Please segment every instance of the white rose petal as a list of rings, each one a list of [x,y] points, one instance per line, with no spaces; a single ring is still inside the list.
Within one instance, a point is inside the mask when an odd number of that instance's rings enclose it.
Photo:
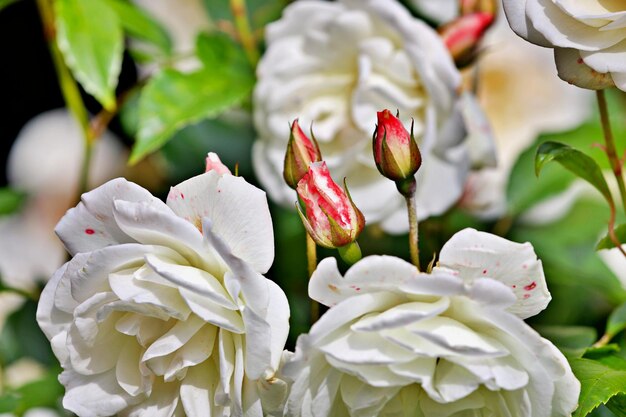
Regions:
[[[535,44],[556,49],[570,49],[579,53],[579,58],[571,59],[568,54],[557,53],[556,58],[560,77],[584,88],[597,89],[606,88],[611,80],[605,79],[598,80],[598,73],[605,74],[621,89],[626,91],[624,57],[626,49],[626,7],[622,2],[612,1],[591,0],[584,2],[565,0],[504,0],[503,5],[512,29],[520,36]],[[583,63],[592,70],[580,71],[580,64]]]
[[[448,52],[436,32],[412,16],[396,0],[343,0],[331,3],[316,0],[296,2],[285,9],[282,19],[267,26],[266,37],[268,48],[257,69],[258,82],[254,92],[255,110],[254,118],[259,136],[253,150],[253,158],[257,175],[275,201],[293,207],[296,195],[283,181],[282,174],[284,157],[289,136],[289,123],[298,117],[302,127],[311,124],[325,160],[336,180],[347,177],[353,199],[370,224],[377,222],[389,233],[402,233],[408,230],[404,201],[395,188],[394,183],[381,176],[375,167],[371,145],[371,137],[376,121],[376,112],[385,108],[398,109],[405,125],[410,125],[411,118],[415,120],[414,133],[425,161],[417,174],[417,210],[420,218],[441,214],[451,207],[460,197],[470,166],[470,161],[456,92],[460,78]]]
[[[211,171],[173,187],[165,205],[140,187],[121,179],[116,179],[84,195],[78,206],[68,212],[57,227],[57,233],[75,257],[56,272],[42,293],[37,318],[64,370],[60,378],[66,389],[63,406],[82,416],[124,415],[135,416],[209,415],[263,416],[260,395],[269,395],[268,401],[280,394],[261,392],[259,388],[267,380],[274,380],[288,332],[289,309],[285,295],[277,285],[261,276],[273,262],[273,233],[267,203],[262,192],[240,178]]]
[[[468,229],[454,236],[441,252],[441,264],[430,274],[419,273],[414,266],[400,259],[387,256],[370,256],[358,262],[341,277],[334,257],[323,260],[311,278],[309,289],[311,297],[331,307],[311,329],[310,333],[299,337],[295,354],[282,370],[294,383],[285,409],[288,416],[457,416],[461,414],[530,417],[568,417],[576,407],[580,386],[562,354],[547,340],[543,339],[510,310],[526,316],[538,313],[548,300],[539,296],[533,305],[525,305],[525,298],[518,299],[511,287],[511,282],[521,282],[526,266],[543,280],[541,266],[529,245],[521,245]],[[536,288],[547,293],[543,281]],[[493,269],[492,274],[482,274],[484,268]]]

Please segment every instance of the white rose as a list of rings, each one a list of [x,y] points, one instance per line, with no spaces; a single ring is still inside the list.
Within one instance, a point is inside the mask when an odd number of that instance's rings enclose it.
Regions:
[[[212,171],[188,180],[171,189],[165,204],[137,185],[119,178],[83,195],[82,202],[61,220],[56,231],[74,258],[57,271],[42,293],[36,317],[64,370],[59,379],[66,388],[63,405],[80,416],[101,416],[117,414],[124,416],[263,416],[257,386],[270,381],[279,364],[288,331],[289,309],[285,295],[278,286],[260,274],[270,267],[274,254],[272,225],[265,194],[240,178]]]
[[[54,227],[66,210],[74,204],[78,190],[84,145],[80,128],[71,114],[66,109],[56,109],[40,114],[28,122],[20,132],[11,149],[7,164],[7,176],[11,188],[25,192],[28,197],[20,212],[10,216],[0,218],[0,276],[6,285],[30,291],[34,289],[38,280],[47,279],[65,261],[65,252],[62,245],[54,235]],[[109,132],[105,132],[94,146],[90,175],[90,186],[96,186],[118,175],[123,168],[126,157],[124,148],[117,138]]]
[[[385,108],[398,110],[405,125],[409,126],[411,117],[415,120],[414,132],[423,157],[423,164],[417,175],[417,210],[420,218],[441,214],[453,205],[460,196],[469,167],[469,155],[462,139],[464,135],[460,115],[456,112],[457,98],[456,91],[460,78],[447,50],[435,31],[410,15],[406,9],[394,0],[342,0],[337,2],[313,1],[297,1],[285,9],[282,19],[268,26],[266,33],[268,48],[257,69],[258,81],[254,94],[254,119],[260,137],[252,150],[257,175],[274,200],[292,207],[297,196],[284,182],[282,175],[284,157],[289,136],[289,123],[298,117],[302,127],[313,123],[313,128],[324,158],[336,180],[347,177],[352,197],[370,223],[378,222],[389,232],[400,233],[408,230],[405,202],[393,183],[379,174],[374,163],[371,144],[377,112]]]
[[[623,2],[617,1],[590,0],[584,1],[555,0],[503,0],[504,8],[511,28],[520,36],[535,44],[546,47],[555,48],[555,56],[560,78],[584,88],[599,89],[614,85],[626,92],[626,68],[623,57],[626,52],[626,24],[623,18],[626,6]]]
[[[295,355],[283,371],[295,380],[286,409],[292,416],[435,416],[440,417],[474,415],[488,416],[561,417],[569,416],[576,406],[580,387],[563,355],[549,341],[543,339],[521,320],[544,309],[550,299],[541,267],[530,244],[517,244],[489,234],[467,229],[456,234],[441,250],[440,265],[430,275],[417,272],[414,266],[394,257],[372,256],[359,261],[342,277],[333,258],[323,259],[308,285],[310,296],[331,308],[312,328],[310,333],[299,338]]]

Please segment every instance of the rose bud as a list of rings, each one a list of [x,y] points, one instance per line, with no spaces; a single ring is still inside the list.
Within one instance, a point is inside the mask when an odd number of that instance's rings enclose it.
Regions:
[[[355,242],[365,225],[365,220],[363,214],[354,204],[350,196],[344,181],[344,191],[332,179],[324,161],[311,163],[308,171],[298,183],[297,192],[305,206],[306,216],[302,211],[300,205],[296,204],[297,208],[305,227],[309,234],[318,245],[329,248],[340,248]]]
[[[231,172],[227,166],[222,163],[219,157],[216,153],[208,152],[206,159],[206,165],[205,172],[214,171],[221,175],[227,174],[231,174]]]
[[[442,38],[450,53],[458,67],[462,67],[471,63],[475,59],[477,47],[487,29],[494,22],[494,15],[490,13],[478,12],[465,15],[442,27],[439,31]]]
[[[414,183],[414,176],[420,167],[422,161],[420,152],[413,135],[413,124],[411,127],[411,135],[405,128],[400,120],[392,114],[387,109],[377,113],[378,121],[373,137],[373,144],[375,164],[382,175],[396,182],[400,190],[400,184],[408,181]]]
[[[284,167],[283,176],[285,181],[291,188],[296,189],[299,182],[307,172],[311,163],[321,161],[321,152],[311,130],[311,139],[306,136],[298,124],[298,118],[290,125],[291,131],[284,162]]]

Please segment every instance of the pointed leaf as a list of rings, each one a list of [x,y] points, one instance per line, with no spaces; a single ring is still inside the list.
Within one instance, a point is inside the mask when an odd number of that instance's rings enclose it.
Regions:
[[[616,395],[626,393],[626,369],[622,370],[616,369],[600,362],[588,359],[572,359],[570,364],[574,373],[581,383],[581,392],[579,400],[579,407],[572,416],[575,417],[584,417],[600,405],[605,404]]]
[[[66,63],[75,77],[89,94],[93,95],[104,107],[110,110],[115,108],[115,92],[122,63],[123,45],[123,33],[120,21],[114,10],[103,0],[55,0],[56,11],[57,41]]]
[[[588,182],[598,190],[604,196],[606,200],[613,204],[612,196],[608,186],[600,168],[594,159],[575,149],[567,145],[556,142],[546,142],[538,147],[535,159],[535,170],[537,177],[545,165],[553,160],[559,163],[566,169]]]
[[[609,249],[615,248],[616,246],[611,239],[608,234],[596,245],[596,250]],[[618,240],[623,243],[626,243],[626,224],[621,224],[615,228],[615,233]]]
[[[121,0],[104,0],[107,4],[117,15],[124,30],[131,36],[151,43],[158,47],[166,55],[170,55],[172,50],[172,41],[167,31],[157,20],[153,18],[142,9],[127,1]]]
[[[147,155],[163,146],[177,131],[186,126],[217,115],[238,104],[248,96],[252,88],[254,80],[253,73],[249,66],[242,64],[241,57],[243,53],[236,44],[218,37],[200,36],[198,43],[198,53],[205,66],[201,70],[191,73],[183,73],[173,70],[165,70],[151,79],[142,92],[139,107],[139,130],[136,142],[130,157],[130,163],[134,164]]]

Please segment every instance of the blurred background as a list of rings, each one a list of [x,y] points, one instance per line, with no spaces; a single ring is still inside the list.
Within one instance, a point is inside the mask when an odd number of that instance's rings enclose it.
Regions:
[[[530,241],[543,263],[553,300],[546,310],[529,321],[538,331],[564,349],[590,345],[603,333],[608,313],[626,300],[626,261],[614,250],[594,250],[605,233],[609,211],[598,193],[559,166],[547,166],[538,179],[534,173],[534,156],[538,145],[545,140],[561,141],[584,151],[608,171],[609,165],[601,148],[602,134],[593,94],[558,80],[551,52],[526,43],[513,34],[498,11],[495,21],[475,48],[471,64],[462,66],[467,91],[472,91],[482,110],[469,120],[480,121],[486,114],[487,134],[494,140],[498,166],[473,170],[457,203],[443,214],[423,221],[420,226],[421,263],[428,264],[452,234],[466,226],[488,231],[518,242]],[[83,147],[80,129],[66,107],[35,0],[0,0],[0,95],[6,101],[0,113],[1,156],[0,199],[0,415],[60,415],[59,399],[64,391],[56,381],[59,366],[35,321],[36,299],[47,279],[68,257],[52,232],[63,212],[77,203]],[[257,136],[252,117],[250,92],[239,105],[176,129],[163,145],[131,166],[127,164],[138,132],[138,109],[142,88],[165,66],[185,72],[196,67],[196,36],[201,33],[219,33],[236,40],[234,21],[228,0],[183,1],[163,0],[138,0],[133,3],[146,12],[168,34],[172,47],[182,58],[168,64],[146,53],[145,42],[128,35],[116,92],[120,110],[109,114],[95,98],[80,89],[86,107],[101,134],[94,151],[88,190],[116,176],[124,176],[164,199],[171,185],[203,172],[206,152],[217,152],[228,167],[235,168],[251,183],[261,186],[252,167],[251,149]],[[275,229],[276,261],[267,276],[279,283],[288,295],[292,317],[288,348],[293,349],[296,337],[309,329],[304,228],[295,212],[270,202]],[[407,235],[388,235],[377,225],[370,225],[359,240],[364,254],[390,254],[408,258]],[[436,28],[458,17],[456,1],[404,1],[406,9]],[[251,29],[263,52],[264,26],[279,18],[288,0],[247,1]],[[626,102],[623,92],[609,91],[612,122],[619,149],[626,148]],[[336,254],[321,248],[319,258]],[[601,408],[596,415],[613,415]]]

